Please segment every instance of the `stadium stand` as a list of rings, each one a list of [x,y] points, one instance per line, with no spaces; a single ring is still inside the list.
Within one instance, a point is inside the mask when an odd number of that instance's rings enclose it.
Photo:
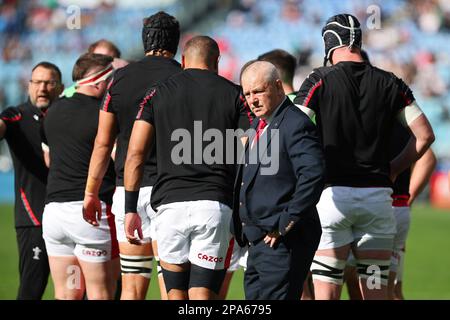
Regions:
[[[148,2],[124,0],[92,1],[74,0],[28,1],[6,0],[0,6],[0,110],[23,101],[27,96],[26,88],[30,67],[41,60],[51,60],[62,69],[64,83],[70,84],[71,69],[78,55],[87,49],[88,44],[102,38],[106,38],[117,44],[125,59],[133,59],[141,54],[139,33],[133,32],[141,27],[142,17],[158,10],[164,10],[176,16],[184,28],[186,39],[190,34],[201,31],[217,39],[222,50],[221,74],[237,82],[240,67],[247,61],[266,51],[276,48],[284,49],[296,55],[300,62],[294,84],[296,88],[313,68],[322,65],[323,53],[321,26],[326,18],[339,12],[353,13],[362,23],[367,35],[362,43],[374,65],[390,70],[402,78],[411,86],[418,101],[432,123],[436,136],[433,148],[442,168],[450,169],[450,138],[448,131],[450,124],[450,33],[450,2],[445,0],[340,0],[321,0],[319,6],[316,0],[266,0],[192,1],[162,0]],[[67,29],[68,6],[76,4],[81,6],[81,29]],[[5,147],[3,143],[0,147],[0,170],[9,170]],[[380,18],[380,26],[376,28],[376,18]]]

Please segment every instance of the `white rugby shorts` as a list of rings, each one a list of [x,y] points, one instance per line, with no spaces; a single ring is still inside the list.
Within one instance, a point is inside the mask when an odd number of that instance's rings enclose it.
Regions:
[[[393,212],[391,195],[392,193],[392,188],[358,188],[350,187],[335,186],[324,189],[317,207],[322,227],[322,235],[318,250],[325,249],[337,248],[354,242],[358,250],[393,250],[393,240],[396,233],[396,224]]]
[[[230,207],[217,201],[203,200],[196,201],[176,202],[162,205],[157,208],[157,212],[153,221],[158,242],[158,251],[160,260],[172,264],[181,264],[189,261],[194,264],[204,268],[215,270],[220,270],[228,267],[230,262],[232,250],[228,250],[230,242],[232,236],[230,232],[229,227],[232,215],[232,211]]]
[[[73,201],[71,202],[52,202],[47,204],[44,209],[43,218],[43,236],[48,254],[48,256],[75,256],[79,259],[88,262],[105,262],[118,257],[118,245],[115,232],[114,216],[111,212],[111,207],[101,201],[102,211],[102,216],[97,227],[91,225],[84,220],[82,212],[83,205],[83,201]]]
[[[394,240],[393,254],[391,260],[391,266],[390,270],[394,272],[398,272],[399,260],[401,255],[400,252],[405,250],[406,241],[409,230],[410,224],[410,206],[403,206],[401,207],[393,207],[394,211],[394,215],[396,220],[396,224],[397,228]]]
[[[154,232],[151,219],[155,214],[150,203],[152,189],[151,185],[146,187],[140,188],[137,209],[139,215],[141,219],[143,238],[140,242],[146,243],[151,242],[154,237]],[[125,190],[123,186],[116,187],[113,199],[112,211],[115,216],[115,222],[118,242],[128,242],[125,233],[125,225],[124,227],[125,219]],[[136,232],[135,236],[138,236]]]
[[[227,270],[227,271],[231,271],[233,272],[237,270],[241,267],[245,268],[246,264],[245,263],[246,261],[245,256],[247,252],[248,247],[240,247],[234,239],[233,238],[234,244],[231,258],[230,265]],[[242,264],[242,261],[244,261],[244,264]]]

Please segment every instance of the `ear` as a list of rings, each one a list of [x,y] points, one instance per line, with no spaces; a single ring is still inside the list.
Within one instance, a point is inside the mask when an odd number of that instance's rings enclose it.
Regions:
[[[181,57],[181,65],[184,70],[185,67],[185,57],[183,54]]]
[[[284,90],[283,85],[281,79],[277,79],[276,82],[276,86],[284,95]]]
[[[65,88],[64,84],[62,83],[61,82],[60,87],[58,91],[60,92],[58,92],[58,96],[62,94]]]
[[[219,55],[216,61],[215,60],[215,64],[214,67],[216,72],[218,73],[219,69],[219,67],[220,55]]]

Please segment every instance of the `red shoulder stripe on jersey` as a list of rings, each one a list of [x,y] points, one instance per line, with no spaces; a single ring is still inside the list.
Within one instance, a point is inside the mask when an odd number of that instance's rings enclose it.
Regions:
[[[22,201],[27,212],[30,218],[35,226],[40,226],[41,224],[36,217],[27,199],[23,189],[21,188],[20,187],[20,192]]]
[[[2,120],[6,122],[15,122],[21,120],[22,116],[20,113],[19,115],[17,115],[11,118],[7,117],[1,117]]]
[[[323,81],[322,79],[317,83],[310,89],[303,105],[305,107],[307,107],[316,89],[320,87],[323,83]]]
[[[102,109],[103,111],[108,112],[109,104],[111,100],[111,96],[109,92],[107,91],[106,95],[104,99]]]
[[[402,97],[405,102],[405,107],[411,104],[412,103],[411,99],[408,98],[404,92],[400,92],[400,93]]]
[[[136,117],[137,121],[138,120],[140,119],[144,108],[148,101],[155,95],[156,91],[156,89],[154,89],[150,91],[150,93],[145,96],[143,100],[140,104],[139,107],[139,111]]]
[[[252,125],[253,119],[251,115],[251,111],[249,106],[245,98],[241,95],[239,96],[240,100],[244,102],[244,106],[246,110],[247,115],[250,125]]]
[[[113,83],[114,79],[114,78],[110,80],[107,86],[107,89],[108,91],[111,87]]]

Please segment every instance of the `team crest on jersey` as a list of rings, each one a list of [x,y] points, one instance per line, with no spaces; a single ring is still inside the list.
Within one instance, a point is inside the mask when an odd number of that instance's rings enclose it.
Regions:
[[[32,249],[34,253],[33,259],[36,260],[40,260],[40,257],[39,256],[42,251],[39,247],[36,246],[36,247]]]

